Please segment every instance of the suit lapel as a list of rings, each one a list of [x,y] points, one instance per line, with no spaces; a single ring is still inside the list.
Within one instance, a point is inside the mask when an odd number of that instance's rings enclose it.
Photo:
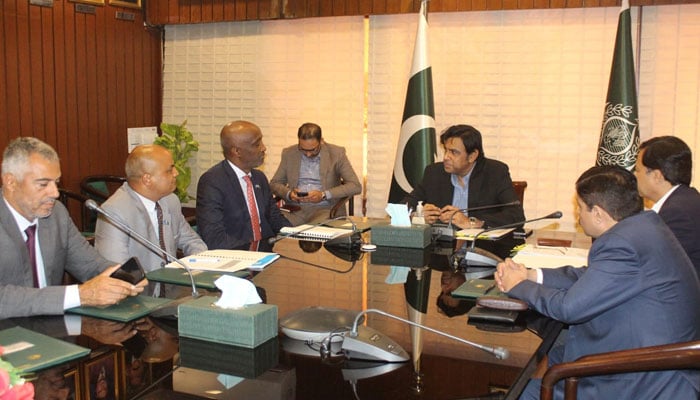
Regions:
[[[0,199],[0,222],[1,224],[0,229],[3,229],[8,237],[12,240],[15,248],[26,248],[26,244],[19,229],[13,215],[5,203],[4,199]],[[18,251],[21,255],[23,264],[29,268],[29,257],[27,251]]]
[[[131,198],[131,200],[136,206],[139,215],[136,220],[141,221],[146,225],[147,239],[152,242],[157,244],[159,242],[157,233],[151,219],[148,211],[145,207],[142,200],[141,200],[136,192],[126,183],[122,186]],[[165,221],[169,218],[169,211],[165,205],[161,204],[162,209]],[[166,252],[168,242],[166,233]]]

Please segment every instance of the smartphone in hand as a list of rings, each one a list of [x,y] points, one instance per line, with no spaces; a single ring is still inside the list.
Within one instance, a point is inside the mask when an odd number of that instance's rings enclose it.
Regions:
[[[122,280],[130,283],[134,285],[147,277],[137,257],[132,257],[122,264],[119,269],[118,269],[111,274],[110,277]]]

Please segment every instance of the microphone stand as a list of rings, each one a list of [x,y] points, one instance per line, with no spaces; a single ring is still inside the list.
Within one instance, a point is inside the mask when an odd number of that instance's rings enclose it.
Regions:
[[[192,291],[192,297],[196,298],[200,296],[197,290],[192,272],[188,266],[178,259],[172,256],[166,251],[157,246],[142,235],[121,221],[115,216],[102,208],[92,199],[87,199],[84,204],[89,209],[95,211],[103,215],[109,219],[111,223],[113,223],[130,235],[134,236],[143,244],[155,253],[163,256],[168,260],[182,266],[187,272],[190,279]]]
[[[343,342],[343,346],[345,349],[345,340],[352,338],[358,338],[358,325],[361,318],[368,313],[376,313],[405,323],[431,332],[477,348],[487,352],[493,355],[498,359],[502,360],[509,357],[509,351],[502,347],[491,347],[475,343],[449,334],[399,317],[377,309],[368,309],[357,314],[352,329],[345,337]]]
[[[509,228],[516,227],[523,225],[527,223],[533,222],[545,219],[558,219],[562,217],[562,211],[557,211],[542,217],[527,220],[495,227],[485,229],[481,231],[476,235],[474,237],[471,244],[470,251],[474,252],[475,248],[475,244],[479,237],[485,233],[496,230]]]
[[[467,208],[457,210],[452,213],[450,217],[449,222],[447,226],[448,228],[452,229],[452,222],[455,214],[481,210],[501,207],[510,206],[521,205],[520,201],[516,200],[511,202],[502,204],[482,206]]]

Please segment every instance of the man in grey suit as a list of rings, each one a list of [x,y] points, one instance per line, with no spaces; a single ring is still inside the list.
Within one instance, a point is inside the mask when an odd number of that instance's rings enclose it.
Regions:
[[[361,184],[347,157],[345,148],[328,143],[323,140],[321,127],[313,123],[303,123],[298,130],[298,144],[284,149],[282,153],[280,165],[269,183],[275,195],[301,208],[292,212],[285,216],[294,225],[318,222],[328,219],[330,210],[341,198],[355,195],[361,193]],[[344,215],[343,209],[338,215]]]
[[[2,200],[0,204],[0,251],[3,261],[0,271],[0,319],[21,316],[60,314],[66,309],[81,305],[94,306],[104,306],[114,304],[129,296],[133,296],[142,292],[146,282],[134,285],[108,276],[119,267],[101,257],[87,242],[76,228],[64,206],[55,200],[59,197],[57,185],[61,176],[59,158],[54,149],[36,138],[21,137],[12,141],[4,151],[2,165]],[[61,286],[65,271],[84,283],[77,285]]]
[[[576,184],[579,223],[586,234],[596,239],[591,247],[586,268],[563,267],[554,269],[529,270],[509,259],[498,265],[496,280],[500,288],[511,296],[525,301],[538,312],[568,324],[568,334],[562,346],[555,346],[549,353],[549,365],[573,361],[583,356],[592,354],[696,340],[700,339],[700,283],[691,262],[670,230],[656,213],[642,210],[642,201],[637,192],[637,183],[633,174],[619,166],[592,167],[582,174]],[[700,391],[700,371],[683,370],[633,373],[580,378],[578,388],[578,399],[696,399]],[[539,380],[533,379],[521,398],[539,399]],[[555,387],[555,399],[563,399],[563,381]]]
[[[143,145],[135,148],[127,157],[125,168],[127,180],[101,207],[119,219],[123,223],[155,244],[160,244],[157,206],[161,209],[162,227],[164,251],[175,257],[179,247],[186,256],[207,250],[207,246],[187,222],[182,213],[180,201],[174,193],[178,173],[174,165],[172,156],[168,150],[159,145]],[[132,256],[138,257],[145,271],[151,271],[162,267],[167,261],[162,253],[158,253],[102,216],[97,221],[95,236],[95,246],[103,257],[122,263]],[[156,285],[151,285],[153,294],[160,295],[160,288]]]

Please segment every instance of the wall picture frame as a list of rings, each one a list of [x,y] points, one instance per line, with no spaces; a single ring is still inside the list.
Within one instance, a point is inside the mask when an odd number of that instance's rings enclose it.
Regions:
[[[141,0],[109,0],[109,4],[113,6],[117,6],[130,8],[139,9],[141,8]]]
[[[77,3],[93,5],[105,6],[105,0],[69,0],[70,2]]]
[[[118,351],[112,350],[84,363],[84,384],[83,399],[90,400],[106,399],[107,400],[115,400],[120,399],[120,384],[121,380],[119,374],[119,364]]]

